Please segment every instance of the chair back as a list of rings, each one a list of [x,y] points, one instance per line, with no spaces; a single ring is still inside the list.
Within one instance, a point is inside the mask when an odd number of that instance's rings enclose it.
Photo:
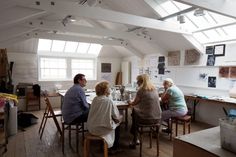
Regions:
[[[55,116],[55,114],[50,102],[48,98],[48,97],[45,96],[44,98],[46,105],[46,109],[45,110],[49,115],[54,116]]]

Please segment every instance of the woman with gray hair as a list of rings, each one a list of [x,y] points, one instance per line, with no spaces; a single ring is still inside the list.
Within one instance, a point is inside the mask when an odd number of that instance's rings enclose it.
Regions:
[[[165,91],[162,95],[161,98],[162,102],[166,104],[168,104],[168,109],[163,111],[162,114],[162,121],[167,121],[172,117],[177,117],[186,115],[188,111],[184,96],[183,92],[175,85],[174,84],[173,80],[169,78],[166,78],[163,83],[163,84]],[[164,129],[163,131],[168,133],[171,131],[168,127],[165,131]]]

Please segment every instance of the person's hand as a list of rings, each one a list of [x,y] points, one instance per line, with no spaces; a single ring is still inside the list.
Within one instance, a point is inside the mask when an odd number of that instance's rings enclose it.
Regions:
[[[129,106],[132,106],[132,103],[129,99],[127,102]]]

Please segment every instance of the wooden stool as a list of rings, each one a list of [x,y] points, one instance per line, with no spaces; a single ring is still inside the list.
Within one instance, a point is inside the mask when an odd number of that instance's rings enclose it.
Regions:
[[[104,157],[108,157],[108,145],[106,141],[102,138],[98,136],[90,134],[88,134],[85,136],[84,145],[84,157],[88,157],[89,155],[90,141],[96,140],[96,141],[98,140],[103,141],[104,145]]]
[[[173,123],[177,124],[176,125],[175,132],[176,136],[178,136],[178,124],[182,124],[183,126],[183,135],[185,135],[186,125],[188,126],[188,133],[190,133],[191,125],[191,116],[187,115],[179,117],[172,117],[171,119],[171,123],[170,127],[171,131],[170,136],[170,140],[172,140],[172,133]]]
[[[64,122],[64,120],[62,120],[62,151],[64,155],[64,148],[65,138],[64,140],[65,136],[65,130],[69,130],[68,134],[69,136],[69,146],[72,147],[71,144],[71,131],[74,130],[76,131],[76,151],[78,154],[79,142],[79,133],[82,133],[82,142],[84,139],[84,132],[87,130],[84,130],[84,125],[83,121],[82,123],[69,124]],[[75,126],[75,128],[72,128],[72,126]]]
[[[142,157],[142,134],[145,133],[149,133],[149,143],[151,149],[152,147],[152,133],[154,133],[156,137],[157,153],[157,157],[159,156],[159,130],[160,126],[159,121],[158,123],[148,124],[137,124],[138,128],[138,130],[140,141],[140,157]]]

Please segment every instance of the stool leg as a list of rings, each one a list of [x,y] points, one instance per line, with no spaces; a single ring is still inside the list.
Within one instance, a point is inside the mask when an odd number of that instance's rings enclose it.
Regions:
[[[185,130],[186,122],[184,120],[183,125],[183,135],[185,135]]]
[[[155,133],[156,134],[156,138],[157,152],[157,157],[159,157],[159,127],[157,125]]]
[[[188,133],[190,133],[191,124],[191,120],[188,124]]]
[[[88,146],[88,142],[86,138],[84,141],[84,157],[88,157],[88,151],[89,153]]]
[[[170,122],[170,132],[171,130],[170,135],[170,140],[172,140],[172,133],[173,125],[173,121],[170,117],[169,124]]]
[[[178,120],[175,120],[176,126],[175,131],[175,135],[178,136]]]
[[[105,140],[103,140],[104,142],[104,157],[108,157],[108,145]]]
[[[71,125],[68,125],[68,129],[69,129],[68,133],[69,139],[69,146],[72,147],[71,142]]]
[[[78,154],[79,141],[79,127],[77,123],[76,125],[76,151]]]
[[[153,131],[151,127],[150,129],[150,133],[149,138],[150,136],[149,143],[151,149],[152,147],[152,131]]]
[[[64,134],[65,128],[63,127],[65,127],[63,123],[62,126],[62,151],[64,155]]]
[[[82,122],[81,126],[82,124],[82,141],[84,141],[84,123]]]
[[[139,133],[140,135],[140,157],[142,157],[142,142],[143,144],[142,139],[143,127],[141,127],[141,129]]]

